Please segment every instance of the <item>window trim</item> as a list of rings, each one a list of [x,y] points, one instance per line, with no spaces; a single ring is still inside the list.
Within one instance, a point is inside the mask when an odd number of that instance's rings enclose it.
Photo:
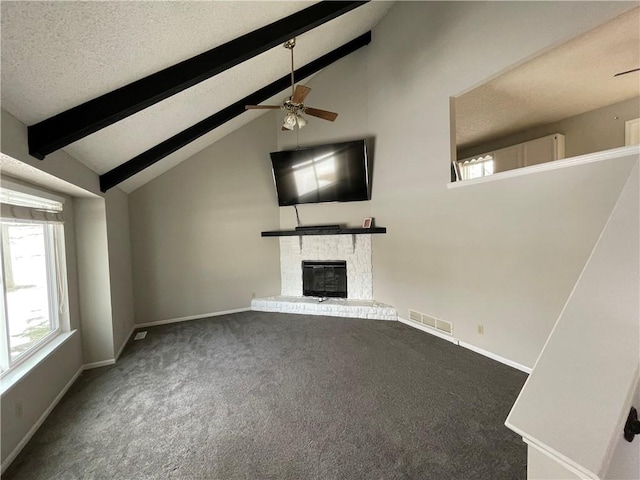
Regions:
[[[493,170],[495,166],[495,159],[494,154],[491,152],[479,156],[457,161],[458,167],[460,174],[460,181],[471,180],[491,175],[494,175]],[[467,169],[470,173],[472,166],[482,166],[482,175],[470,178],[462,178],[468,176]],[[491,163],[491,173],[486,173],[486,164]]]
[[[66,256],[64,236],[64,228],[62,224],[57,225],[46,221],[14,219],[0,219],[4,221],[18,223],[43,225],[45,230],[45,244],[46,270],[48,289],[48,304],[50,319],[50,323],[54,328],[14,359],[11,358],[11,351],[8,312],[6,301],[6,293],[3,286],[3,290],[0,294],[0,306],[3,311],[3,315],[6,320],[0,328],[0,340],[2,344],[0,348],[0,379],[5,380],[7,376],[26,363],[40,352],[47,350],[47,346],[69,330],[68,319],[68,313],[60,310],[61,305],[68,304],[68,292],[66,286],[66,280],[63,280],[64,294],[65,298],[59,299],[60,291],[59,278],[67,279]],[[65,198],[39,189],[10,181],[1,178],[0,186],[5,189],[36,196],[61,203],[64,210]],[[62,248],[62,258],[57,258],[55,250]],[[4,279],[4,262],[1,262],[2,274]]]

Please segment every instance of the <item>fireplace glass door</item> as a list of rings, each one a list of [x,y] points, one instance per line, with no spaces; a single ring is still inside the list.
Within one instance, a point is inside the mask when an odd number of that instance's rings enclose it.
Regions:
[[[347,298],[347,288],[346,261],[302,261],[303,277],[303,296]]]

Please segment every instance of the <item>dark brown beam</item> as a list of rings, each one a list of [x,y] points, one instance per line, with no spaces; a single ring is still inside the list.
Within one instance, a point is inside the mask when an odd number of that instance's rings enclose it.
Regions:
[[[245,104],[258,104],[265,101],[290,87],[291,78],[289,74],[253,93],[198,123],[100,176],[100,190],[104,192],[143,170],[148,167],[214,129],[245,112]],[[371,39],[371,31],[345,44],[295,71],[295,79],[300,80],[306,78],[345,56],[370,43]]]
[[[82,104],[28,127],[29,154],[41,160],[48,154],[112,124],[268,50],[366,3],[366,1],[323,1],[294,14],[184,61]]]

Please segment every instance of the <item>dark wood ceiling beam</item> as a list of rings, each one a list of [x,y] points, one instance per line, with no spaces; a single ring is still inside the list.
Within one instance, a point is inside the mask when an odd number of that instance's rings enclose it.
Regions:
[[[28,127],[29,154],[41,160],[48,154],[108,126],[251,58],[352,10],[368,2],[366,1],[323,1],[294,14],[191,58],[89,101]]]
[[[104,192],[143,170],[216,128],[245,112],[245,105],[252,104],[258,104],[265,101],[290,87],[291,83],[290,73],[288,74],[198,123],[100,176],[100,190]],[[302,67],[295,71],[295,80],[301,80],[313,74],[364,46],[368,45],[372,39],[370,31]]]

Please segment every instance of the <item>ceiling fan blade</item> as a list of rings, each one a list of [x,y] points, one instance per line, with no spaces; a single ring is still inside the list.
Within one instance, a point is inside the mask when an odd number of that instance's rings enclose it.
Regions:
[[[640,68],[635,68],[637,69],[634,69],[618,73],[613,76],[615,77],[623,75],[634,72],[639,71],[640,71]]]
[[[305,113],[309,115],[333,122],[337,118],[338,114],[334,112],[312,108],[307,106],[304,110]]]
[[[245,110],[254,109],[279,109],[282,107],[279,105],[245,105]]]
[[[294,93],[292,97],[292,102],[295,103],[302,103],[307,96],[310,92],[311,88],[301,85],[296,85]]]

